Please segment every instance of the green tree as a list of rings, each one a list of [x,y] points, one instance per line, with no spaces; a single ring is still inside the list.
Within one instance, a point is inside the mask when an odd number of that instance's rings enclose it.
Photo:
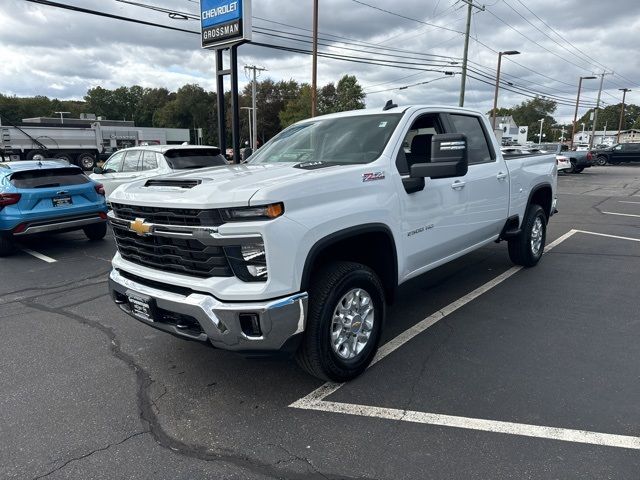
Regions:
[[[290,125],[299,121],[311,117],[311,86],[308,84],[303,84],[297,97],[287,103],[285,108],[279,114],[279,118],[283,129]]]
[[[545,139],[549,140],[554,138],[553,128],[556,122],[552,114],[557,110],[557,102],[540,97],[536,97],[523,102],[519,105],[513,108],[511,113],[517,125],[529,127],[529,140],[537,142],[540,130],[540,120],[544,118],[543,129],[543,137],[542,142]]]
[[[619,125],[622,103],[615,105],[610,105],[599,110],[598,115],[596,130],[604,130],[606,125],[607,131],[617,131]],[[633,104],[625,105],[625,112],[622,124],[622,130],[634,128],[640,115],[640,107]],[[576,121],[579,128],[581,123],[585,123],[587,129],[592,128],[593,124],[591,119],[594,109],[591,109]]]
[[[337,98],[337,111],[345,111],[361,109],[365,108],[365,101],[366,95],[358,82],[355,76],[344,75],[339,81],[336,88]]]

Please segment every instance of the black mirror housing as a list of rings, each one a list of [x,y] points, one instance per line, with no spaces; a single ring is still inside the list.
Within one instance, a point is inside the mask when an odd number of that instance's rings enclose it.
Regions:
[[[100,167],[94,167],[93,172],[93,173],[98,174],[103,174],[104,172],[104,170]]]
[[[467,174],[468,168],[468,147],[466,135],[462,134],[441,134],[432,136],[431,155],[431,163],[426,163],[414,164],[411,168],[411,178],[424,178],[428,177],[433,179],[462,177]]]

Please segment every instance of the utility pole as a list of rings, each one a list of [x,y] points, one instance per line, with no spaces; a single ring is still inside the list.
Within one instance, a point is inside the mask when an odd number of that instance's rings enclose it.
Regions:
[[[579,82],[578,91],[575,110],[574,117],[572,125],[572,131],[570,143],[570,149],[574,148],[573,147],[576,130],[577,115],[578,113],[580,97],[582,84],[583,80],[590,79],[595,79],[595,76],[587,76],[585,77],[580,77]]]
[[[589,150],[593,149],[594,140],[597,124],[598,112],[600,104],[601,98],[602,88],[603,90],[604,76],[607,75],[612,75],[614,72],[607,73],[606,71],[600,74],[601,80],[597,98],[596,107],[595,107],[593,124],[592,133],[591,137],[589,141]]]
[[[317,114],[317,68],[318,46],[318,31],[319,9],[318,0],[314,0],[313,13],[313,47],[312,70],[311,104],[311,117],[315,117]]]
[[[473,8],[476,8],[480,11],[485,11],[485,6],[478,6],[473,4],[473,0],[461,0],[468,5],[464,47],[462,71],[462,75],[460,93],[459,106],[464,107],[466,85],[468,58],[469,42],[471,25],[471,21]]]
[[[65,114],[69,114],[72,112],[68,112],[64,111],[65,112],[54,112],[55,114],[59,114],[60,116],[61,124],[64,124],[64,119],[63,115]]]
[[[538,145],[541,145],[542,135],[544,122],[544,118],[540,120],[539,119],[540,124],[540,128],[539,139]]]
[[[624,116],[625,108],[626,93],[631,91],[631,90],[627,88],[623,88],[618,90],[623,91],[623,95],[622,106],[620,115],[619,126],[618,130],[617,141],[616,143],[620,143],[620,137],[621,131],[623,124],[623,120]]]
[[[252,134],[249,136],[252,138],[252,142],[251,147],[254,153],[257,149],[257,73],[262,72],[267,70],[266,68],[258,67],[254,65],[245,66],[245,71],[249,70],[253,70],[252,91],[252,114],[253,118],[252,127]]]

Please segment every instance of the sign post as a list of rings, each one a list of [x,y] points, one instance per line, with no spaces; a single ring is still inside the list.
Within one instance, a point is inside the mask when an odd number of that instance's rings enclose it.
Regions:
[[[225,153],[226,149],[226,125],[224,95],[224,76],[231,75],[231,80],[232,137],[233,141],[234,163],[240,163],[240,116],[238,92],[238,78],[237,49],[240,44],[251,40],[252,27],[251,0],[200,0],[201,12],[202,48],[216,50],[216,72],[219,148]],[[225,69],[223,63],[223,53],[225,49],[230,49],[230,69]]]

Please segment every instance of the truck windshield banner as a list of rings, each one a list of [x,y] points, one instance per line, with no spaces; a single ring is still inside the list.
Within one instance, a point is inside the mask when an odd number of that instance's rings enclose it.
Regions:
[[[217,48],[240,42],[244,40],[250,40],[251,26],[251,15],[250,0],[201,0],[201,12],[202,44],[203,48]]]

